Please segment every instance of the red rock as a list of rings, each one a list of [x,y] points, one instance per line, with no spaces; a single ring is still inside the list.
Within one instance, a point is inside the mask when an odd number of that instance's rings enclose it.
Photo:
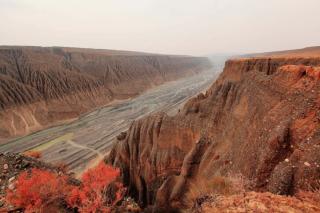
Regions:
[[[309,67],[318,67],[320,63],[320,57],[308,58],[276,57],[233,60],[226,62],[226,66],[219,78],[203,96],[191,99],[180,113],[173,117],[169,117],[164,114],[152,115],[141,120],[134,122],[127,133],[127,137],[114,146],[108,161],[122,168],[124,175],[124,180],[129,187],[129,192],[141,203],[145,205],[155,204],[159,209],[169,206],[173,208],[186,208],[193,204],[194,199],[203,191],[210,190],[210,182],[214,177],[240,173],[251,182],[251,187],[260,191],[268,191],[281,194],[293,194],[302,189],[307,189],[309,184],[315,183],[320,178],[320,171],[316,168],[303,166],[302,162],[309,161],[320,163],[320,109],[320,85],[316,79],[303,72]],[[307,138],[311,138],[309,142],[305,142]],[[285,162],[287,158],[290,163]]]

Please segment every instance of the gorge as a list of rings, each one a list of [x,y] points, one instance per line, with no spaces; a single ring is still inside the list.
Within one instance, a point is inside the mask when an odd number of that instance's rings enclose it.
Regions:
[[[252,0],[203,0],[199,1],[171,0],[89,0],[48,1],[30,0],[0,0],[0,212],[13,213],[320,213],[320,0],[276,0],[260,1]]]
[[[164,64],[162,57],[173,59],[165,70],[174,74],[156,74],[162,70],[159,66],[147,79],[152,82],[134,83],[140,87],[132,87],[128,82],[114,83],[115,87],[126,87],[118,97],[114,92],[99,104],[95,100],[103,97],[97,88],[91,90],[92,82],[84,83],[80,80],[74,88],[70,86],[60,88],[71,89],[69,95],[64,89],[61,98],[52,99],[59,102],[56,106],[67,107],[77,112],[75,120],[21,137],[8,140],[0,145],[0,171],[3,175],[2,185],[5,189],[10,187],[10,181],[16,177],[20,168],[31,172],[36,167],[54,174],[65,175],[72,180],[72,187],[81,185],[76,177],[80,177],[83,172],[99,176],[93,168],[103,168],[109,165],[119,169],[121,176],[117,179],[126,190],[118,204],[113,207],[116,211],[124,212],[133,205],[137,207],[136,212],[236,212],[264,211],[285,212],[290,209],[294,212],[319,212],[320,142],[320,47],[313,47],[297,50],[258,54],[234,57],[226,62],[223,72],[219,74],[212,69],[208,59],[182,56],[147,56]],[[4,118],[34,103],[28,100],[38,100],[44,104],[52,103],[49,97],[38,95],[23,96],[13,93],[8,93],[8,87],[4,87],[2,94],[12,94],[12,96],[2,96],[4,105],[3,114]],[[58,83],[47,84],[52,81],[36,80],[39,91],[49,91]],[[82,99],[90,96],[90,103],[95,103],[82,112],[76,106]],[[52,208],[70,212],[66,204],[56,200]],[[26,151],[35,151],[41,153],[40,159],[29,158]],[[13,82],[6,66],[3,76],[4,82]],[[87,80],[93,78],[88,74],[78,70],[75,75],[85,75]],[[102,92],[112,91],[103,84]],[[25,91],[33,91],[31,86],[25,86]],[[44,65],[37,60],[44,67],[49,67],[49,62],[45,61]],[[18,101],[11,102],[9,97],[15,97]],[[60,166],[59,162],[64,163],[69,169]],[[2,124],[9,131],[6,120]],[[112,184],[103,190],[112,190]],[[89,89],[83,90],[82,85],[87,85]],[[94,59],[95,63],[100,63],[100,59]],[[137,72],[134,66],[127,66]],[[62,200],[67,201],[69,193]],[[70,70],[61,75],[69,75]],[[48,76],[54,71],[47,71]],[[75,79],[69,76],[64,79]],[[48,116],[49,112],[40,115]]]

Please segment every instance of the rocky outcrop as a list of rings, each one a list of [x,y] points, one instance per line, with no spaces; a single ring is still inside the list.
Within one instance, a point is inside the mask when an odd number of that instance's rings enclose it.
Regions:
[[[207,59],[198,57],[160,55],[121,51],[101,50],[53,47],[54,48],[30,47],[0,47],[0,138],[22,135],[26,134],[63,120],[75,118],[83,113],[108,103],[113,100],[136,96],[147,89],[162,83],[198,73],[211,67]]]
[[[215,177],[242,175],[251,183],[250,187],[257,191],[268,191],[278,194],[295,194],[299,189],[308,190],[312,186],[319,186],[318,182],[320,175],[320,110],[320,58],[290,57],[286,58],[258,58],[231,60],[227,62],[224,71],[217,80],[205,94],[201,94],[190,100],[176,116],[172,117],[162,114],[153,115],[133,123],[126,136],[121,138],[114,147],[108,159],[109,162],[122,168],[125,180],[130,192],[143,206],[156,205],[158,209],[170,207],[179,209],[184,208],[190,208],[195,198],[204,193],[209,193]]]

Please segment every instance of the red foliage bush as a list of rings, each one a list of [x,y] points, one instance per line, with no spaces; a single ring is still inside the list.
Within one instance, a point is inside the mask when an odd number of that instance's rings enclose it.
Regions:
[[[47,171],[33,168],[30,172],[22,172],[19,176],[15,184],[15,190],[7,190],[6,201],[14,206],[24,208],[26,212],[41,212],[44,207],[57,199],[65,199],[66,195],[66,192],[68,192],[67,179],[65,176],[59,176],[52,172]]]
[[[80,212],[91,213],[97,212],[98,210],[101,212],[110,212],[110,207],[114,205],[118,201],[121,199],[124,191],[124,188],[121,183],[114,181],[119,177],[120,173],[119,169],[116,169],[101,162],[98,166],[85,172],[82,177],[82,186],[75,188],[72,190],[68,200],[67,199],[68,204],[74,208],[77,208]],[[107,195],[107,187],[113,182],[116,188],[115,191],[115,196],[110,199]]]
[[[123,185],[115,180],[121,175],[119,170],[107,165],[102,162],[96,167],[85,172],[82,177],[82,184],[79,186],[72,185],[67,182],[68,177],[63,175],[59,175],[53,172],[37,169],[33,169],[28,172],[22,172],[15,183],[15,190],[7,190],[6,201],[10,204],[23,209],[27,212],[43,212],[44,208],[56,201],[64,201],[68,207],[75,208],[80,212],[86,213],[105,212],[110,212],[110,207],[114,206],[123,196],[125,191]]]
[[[41,152],[37,151],[29,151],[25,153],[26,156],[38,159],[41,158],[42,155]]]

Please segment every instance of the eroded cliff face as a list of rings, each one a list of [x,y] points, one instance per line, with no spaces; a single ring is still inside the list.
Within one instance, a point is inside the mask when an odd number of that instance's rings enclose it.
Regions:
[[[16,47],[0,47],[0,138],[23,135],[64,120],[75,118],[81,114],[100,106],[104,105],[115,99],[121,99],[136,96],[147,89],[165,82],[199,73],[212,67],[207,59],[194,57],[157,55],[132,52],[68,48]]]
[[[224,71],[219,78],[205,94],[201,94],[189,101],[180,113],[173,117],[162,114],[153,115],[133,123],[125,137],[121,137],[111,152],[108,161],[123,169],[124,181],[128,184],[130,193],[143,205],[156,204],[158,210],[169,206],[173,208],[190,208],[195,198],[202,194],[209,193],[214,189],[210,188],[216,177],[230,177],[241,174],[248,180],[252,189],[259,191],[268,191],[279,194],[294,194],[300,189],[307,189],[311,186],[316,186],[320,176],[320,58],[260,58],[258,59],[247,59],[231,60],[227,62]]]

